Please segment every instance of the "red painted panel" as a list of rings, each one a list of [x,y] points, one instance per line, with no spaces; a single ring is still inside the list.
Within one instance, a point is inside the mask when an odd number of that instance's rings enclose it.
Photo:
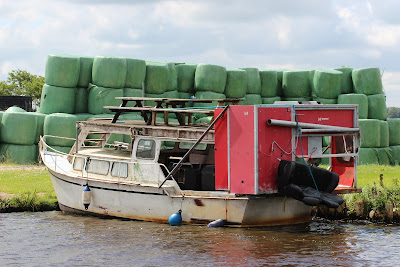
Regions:
[[[254,106],[230,106],[229,120],[230,150],[230,191],[234,193],[247,194],[255,194],[255,173],[254,150]]]
[[[334,108],[336,109],[324,110],[306,110],[296,109],[297,118],[299,122],[312,123],[326,125],[330,125],[344,127],[353,127],[353,110],[341,110]]]
[[[227,142],[228,138],[227,133],[227,124],[228,112],[230,111],[230,107],[225,113],[215,124],[215,190],[228,190],[228,157]],[[215,109],[215,118],[222,112],[221,108]]]
[[[278,159],[292,160],[292,155],[284,153],[277,145],[287,152],[292,151],[291,138],[291,128],[278,126],[267,125],[268,119],[275,119],[291,121],[291,108],[283,107],[258,107],[258,135],[259,133],[258,142],[259,178],[258,189],[261,191],[277,190],[276,178],[277,176],[277,169],[280,162]],[[272,151],[272,146],[274,147],[274,151]],[[272,142],[276,142],[274,146]]]

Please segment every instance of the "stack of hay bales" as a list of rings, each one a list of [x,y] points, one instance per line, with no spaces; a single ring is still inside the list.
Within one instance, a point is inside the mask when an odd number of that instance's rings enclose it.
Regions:
[[[256,68],[240,68],[246,71],[247,81],[246,95],[245,95],[244,99],[245,100],[240,103],[243,105],[247,105],[262,104],[261,89],[261,82],[259,70]]]
[[[310,100],[311,91],[310,76],[310,71],[294,70],[292,71],[283,71],[282,81],[282,85],[284,100],[289,101],[306,101]]]
[[[123,97],[144,97],[144,92],[143,90],[144,86],[144,82],[146,75],[146,62],[140,59],[126,58],[127,71],[126,80],[123,90]],[[135,102],[128,102],[128,106],[134,106]]]

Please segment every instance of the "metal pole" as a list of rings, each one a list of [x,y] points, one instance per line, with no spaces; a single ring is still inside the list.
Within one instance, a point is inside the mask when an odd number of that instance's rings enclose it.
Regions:
[[[198,140],[196,142],[183,157],[172,170],[167,176],[164,180],[159,187],[160,189],[166,181],[173,175],[175,174],[178,169],[182,166],[183,162],[189,155],[197,146],[202,140],[209,131],[214,125],[222,116],[228,108],[229,106],[228,104],[223,110],[217,117],[208,127]]]
[[[267,122],[268,125],[272,125],[288,127],[296,127],[314,129],[327,129],[332,130],[351,131],[357,131],[360,129],[356,128],[352,128],[335,126],[318,124],[310,123],[306,123],[298,122],[300,123],[289,121],[279,120],[273,119],[269,119]]]

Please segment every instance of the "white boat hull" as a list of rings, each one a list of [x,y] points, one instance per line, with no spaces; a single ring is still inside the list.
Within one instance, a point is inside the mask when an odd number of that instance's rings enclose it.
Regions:
[[[79,213],[89,213],[94,215],[109,216],[148,221],[163,222],[167,223],[170,215],[182,209],[182,219],[184,223],[208,223],[217,219],[226,219],[229,225],[246,226],[261,226],[304,222],[310,220],[310,208],[297,200],[277,196],[265,197],[230,197],[227,193],[226,197],[213,197],[205,192],[203,196],[199,190],[198,195],[170,196],[162,189],[137,185],[127,185],[88,180],[77,177],[71,177],[65,174],[49,169],[52,181],[61,210]],[[82,191],[87,182],[91,191],[91,203],[86,211],[82,201]]]

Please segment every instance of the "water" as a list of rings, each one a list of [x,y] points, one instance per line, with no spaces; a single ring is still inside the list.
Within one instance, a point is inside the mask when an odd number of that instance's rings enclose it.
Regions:
[[[187,266],[255,266],[266,265],[270,266],[289,265],[318,266],[363,266],[367,265],[390,266],[397,265],[400,257],[400,226],[380,225],[362,225],[334,222],[313,222],[299,225],[263,228],[222,228],[214,229],[203,226],[186,225],[178,227],[171,227],[165,224],[78,216],[55,211],[51,212],[0,214],[0,266],[98,266],[102,265],[125,266],[157,266],[164,265]]]

